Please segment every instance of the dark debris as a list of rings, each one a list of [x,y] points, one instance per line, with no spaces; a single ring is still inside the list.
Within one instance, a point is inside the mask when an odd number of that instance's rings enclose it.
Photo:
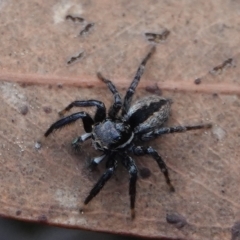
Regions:
[[[29,110],[27,105],[22,105],[24,106],[20,107],[20,112],[22,115],[26,115],[28,113],[28,109]]]
[[[77,61],[78,60],[80,60],[84,55],[84,51],[79,52],[76,56],[72,56],[67,62],[68,66],[69,65]]]
[[[201,78],[196,78],[194,81],[195,84],[197,85],[201,84]]]
[[[169,213],[171,214],[167,214],[166,219],[169,224],[173,224],[175,227],[179,229],[184,227],[187,223],[187,222],[184,216],[181,215],[177,213]]]
[[[84,29],[80,31],[79,35],[82,36],[84,35],[90,31],[90,29],[92,29],[94,25],[94,23],[88,23],[84,28]]]
[[[211,70],[209,72],[214,75],[222,73],[223,70],[229,67],[235,67],[235,66],[234,62],[232,58],[230,58],[226,60],[221,64],[215,67]]]
[[[66,20],[70,20],[76,23],[80,23],[84,22],[85,19],[81,17],[69,15],[67,15],[66,18]]]
[[[149,32],[145,33],[145,35],[148,41],[158,43],[165,41],[168,37],[170,33],[171,32],[167,29],[165,29],[160,33],[153,33]]]

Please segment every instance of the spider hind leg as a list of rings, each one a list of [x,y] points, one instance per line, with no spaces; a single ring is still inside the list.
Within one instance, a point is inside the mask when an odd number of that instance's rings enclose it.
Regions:
[[[148,141],[164,134],[174,133],[190,131],[190,130],[194,130],[207,128],[211,128],[212,126],[211,122],[206,124],[202,124],[190,126],[183,126],[165,127],[161,127],[161,128],[150,131],[142,135],[140,138],[143,141]]]
[[[157,163],[162,173],[164,174],[165,180],[169,187],[172,192],[176,191],[175,190],[174,187],[171,182],[168,171],[167,167],[165,163],[161,157],[157,152],[156,150],[149,146],[148,147],[138,146],[133,146],[132,149],[133,154],[137,155],[138,156],[142,156],[147,154],[153,157],[154,159]]]
[[[131,214],[131,218],[134,219],[135,217],[135,207],[136,189],[136,184],[138,176],[138,171],[134,161],[131,157],[126,154],[122,155],[121,161],[124,167],[128,170],[130,177],[129,188],[130,204]]]

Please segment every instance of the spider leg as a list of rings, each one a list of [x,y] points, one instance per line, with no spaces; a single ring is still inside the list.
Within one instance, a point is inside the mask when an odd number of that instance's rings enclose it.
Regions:
[[[110,108],[108,114],[110,118],[114,119],[118,113],[122,106],[122,101],[120,95],[117,90],[113,83],[109,80],[103,77],[101,73],[99,71],[97,74],[98,78],[104,82],[104,83],[108,85],[109,90],[111,91],[114,96],[114,102],[112,106]]]
[[[72,141],[72,147],[77,150],[81,145],[81,143],[82,143],[90,138],[91,138],[91,133],[86,133],[76,138]]]
[[[131,104],[132,98],[134,94],[136,88],[144,71],[145,67],[146,64],[149,59],[155,50],[155,46],[153,46],[150,51],[142,61],[140,65],[137,70],[136,74],[133,80],[126,93],[124,100],[122,111],[122,116],[125,115],[128,111]]]
[[[92,170],[96,168],[99,163],[104,159],[106,155],[104,153],[103,155],[95,157],[92,159],[90,165],[89,163],[89,168]]]
[[[107,169],[94,186],[85,200],[84,203],[86,205],[97,195],[104,186],[106,183],[112,176],[117,166],[117,162],[114,158],[115,152],[113,156],[113,154],[110,156],[112,160],[111,163]]]
[[[212,124],[208,123],[206,124],[202,124],[191,126],[180,126],[168,127],[164,127],[150,131],[147,133],[144,134],[139,138],[144,141],[148,141],[149,140],[157,137],[163,134],[166,134],[179,132],[183,132],[191,130],[195,130],[204,128],[208,128],[212,127]]]
[[[45,133],[44,136],[46,137],[50,134],[55,130],[59,129],[65,126],[75,122],[76,120],[81,119],[82,119],[84,127],[84,130],[88,133],[90,133],[92,130],[92,126],[94,123],[94,122],[90,115],[84,112],[79,112],[63,118],[57,121],[51,125]]]
[[[175,191],[173,185],[171,184],[171,180],[170,180],[168,171],[167,167],[165,163],[161,157],[157,152],[156,150],[149,146],[148,147],[138,146],[133,146],[131,150],[135,155],[140,156],[147,154],[152,156],[156,161],[159,167],[164,175],[166,183],[167,183],[170,188],[171,191]]]
[[[134,211],[135,206],[136,188],[136,184],[138,175],[138,171],[134,161],[131,157],[125,154],[126,155],[122,155],[122,154],[120,155],[124,157],[121,159],[122,163],[124,166],[128,171],[130,175],[129,192],[130,200],[131,216],[133,220],[135,216],[135,209]]]
[[[66,108],[59,112],[59,115],[62,116],[68,111],[72,108],[75,107],[85,107],[96,106],[97,108],[97,110],[94,118],[94,122],[100,122],[106,118],[106,109],[104,103],[100,102],[102,101],[94,100],[83,100],[81,101],[74,101],[66,107]]]

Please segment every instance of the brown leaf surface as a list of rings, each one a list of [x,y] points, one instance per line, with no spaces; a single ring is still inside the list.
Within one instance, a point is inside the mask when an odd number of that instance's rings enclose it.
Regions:
[[[1,138],[0,151],[1,168],[0,173],[0,214],[7,217],[77,228],[159,238],[190,239],[238,239],[240,212],[240,182],[239,145],[240,91],[239,76],[240,2],[227,0],[159,1],[152,0],[144,1],[102,1],[53,1],[12,1],[2,0],[0,4],[1,17],[0,28],[1,37],[0,80],[1,103],[0,108],[0,134]],[[73,152],[70,146],[71,140],[83,132],[81,124],[77,124],[58,132],[44,141],[40,149],[35,149],[35,144],[41,137],[50,124],[58,118],[57,113],[73,100],[95,98],[102,100],[108,107],[113,98],[105,86],[96,77],[96,72],[100,71],[114,82],[123,93],[133,77],[139,63],[149,49],[149,43],[144,33],[160,33],[166,29],[171,32],[164,42],[157,41],[157,51],[149,62],[140,85],[136,94],[136,98],[151,94],[144,89],[158,85],[164,96],[173,98],[172,114],[168,125],[191,124],[203,122],[212,122],[214,126],[211,130],[165,136],[149,143],[159,151],[167,163],[176,192],[170,194],[162,175],[154,161],[147,157],[136,158],[139,169],[146,168],[150,169],[150,178],[139,177],[137,188],[136,219],[131,221],[129,212],[128,173],[120,167],[115,178],[111,179],[102,191],[86,208],[84,214],[80,214],[79,210],[88,192],[105,169],[102,165],[97,172],[89,172],[87,165],[89,158],[97,155],[88,142],[84,146],[84,151],[79,154]],[[93,113],[95,109],[87,110]]]

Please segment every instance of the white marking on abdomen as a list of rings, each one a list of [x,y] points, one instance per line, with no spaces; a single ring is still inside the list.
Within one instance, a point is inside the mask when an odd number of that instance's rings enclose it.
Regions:
[[[116,148],[123,148],[129,144],[130,144],[133,139],[134,135],[133,131],[132,134],[130,138],[129,137],[128,141],[121,145]]]

